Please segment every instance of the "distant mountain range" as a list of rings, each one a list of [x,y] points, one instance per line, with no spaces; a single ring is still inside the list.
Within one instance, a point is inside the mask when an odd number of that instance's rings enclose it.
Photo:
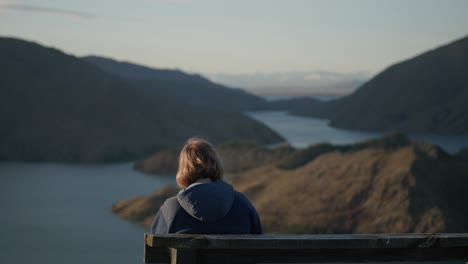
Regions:
[[[468,134],[468,36],[457,41],[430,51],[410,59],[391,66],[371,79],[350,95],[321,105],[314,105],[294,111],[295,114],[314,116],[329,119],[331,125],[336,127],[357,130],[385,131],[394,130],[413,132],[457,133]]]
[[[329,94],[342,95],[350,93],[370,78],[369,73],[361,72],[356,72],[344,73],[320,70],[313,71],[301,71],[279,72],[261,72],[238,74],[231,74],[221,73],[208,75],[210,79],[217,82],[236,87],[241,87],[255,94],[271,96],[291,95],[298,96],[314,96],[318,94]]]
[[[179,147],[187,137],[195,135],[204,137],[216,143],[231,141],[250,141],[264,144],[278,142],[283,140],[279,135],[260,123],[234,110],[237,97],[247,102],[237,110],[249,104],[248,100],[262,102],[262,100],[241,91],[227,88],[210,83],[199,76],[188,75],[178,71],[155,71],[150,69],[132,72],[128,65],[120,74],[96,66],[98,58],[81,59],[66,54],[58,50],[44,47],[34,43],[10,38],[0,38],[0,125],[0,160],[62,161],[73,162],[102,162],[139,159],[159,150],[171,147]],[[168,83],[165,87],[154,85],[141,89],[140,81],[144,83]],[[224,93],[228,96],[210,98],[209,94],[216,89],[219,94]],[[204,94],[190,93],[190,88],[211,91]],[[215,104],[196,104],[197,100],[209,102],[214,99],[219,107],[215,108]],[[179,94],[167,92],[174,87]],[[186,90],[191,96],[184,95]]]

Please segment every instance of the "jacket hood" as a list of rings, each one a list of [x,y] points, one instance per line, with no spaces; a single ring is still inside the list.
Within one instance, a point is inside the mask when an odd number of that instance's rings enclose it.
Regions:
[[[183,209],[192,216],[199,220],[207,222],[214,222],[224,217],[230,210],[233,204],[234,198],[234,191],[231,185],[219,179],[218,181],[209,183],[194,183],[187,188],[180,191],[177,196],[179,202]]]

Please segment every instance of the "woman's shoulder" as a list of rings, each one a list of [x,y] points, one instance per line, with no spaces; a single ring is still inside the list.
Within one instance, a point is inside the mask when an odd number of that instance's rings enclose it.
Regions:
[[[177,196],[173,196],[165,200],[162,206],[162,208],[167,209],[165,210],[176,209],[180,207],[180,204],[177,198]]]
[[[252,209],[254,208],[252,204],[245,194],[242,193],[238,191],[234,191],[235,199],[236,202],[243,206],[247,208]]]
[[[165,218],[166,222],[171,221],[180,209],[181,207],[176,195],[167,199],[166,200],[161,207],[161,209],[160,209]]]

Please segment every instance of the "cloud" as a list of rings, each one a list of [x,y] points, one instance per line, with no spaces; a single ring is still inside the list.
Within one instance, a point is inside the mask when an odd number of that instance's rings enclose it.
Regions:
[[[21,12],[25,12],[42,13],[47,14],[62,15],[74,17],[84,19],[93,19],[97,17],[93,14],[79,11],[62,9],[49,7],[30,5],[20,4],[4,3],[0,3],[0,10],[15,11]]]

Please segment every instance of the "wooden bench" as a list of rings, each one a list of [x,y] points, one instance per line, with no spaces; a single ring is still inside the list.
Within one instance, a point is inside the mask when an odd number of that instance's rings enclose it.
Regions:
[[[445,261],[443,263],[466,264],[468,255],[468,233],[461,234],[383,234],[355,235],[174,235],[159,235],[145,234],[145,246],[144,257],[145,263],[208,263],[226,264],[235,263],[315,263],[338,262],[415,262],[434,262]]]

